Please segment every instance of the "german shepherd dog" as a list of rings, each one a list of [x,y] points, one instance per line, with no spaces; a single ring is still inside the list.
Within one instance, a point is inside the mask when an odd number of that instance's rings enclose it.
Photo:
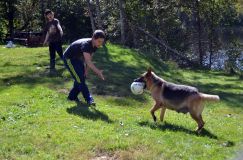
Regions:
[[[160,119],[162,122],[163,120],[166,109],[169,109],[177,111],[179,113],[183,113],[185,114],[189,112],[192,118],[197,122],[198,126],[196,132],[200,133],[205,123],[202,118],[203,104],[204,101],[219,101],[219,98],[220,99],[218,95],[212,95],[206,94],[199,92],[197,88],[189,86],[184,85],[180,85],[168,82],[163,79],[159,77],[154,73],[153,73],[151,69],[147,69],[149,70],[143,74],[142,75],[142,76],[134,80],[136,82],[141,82],[145,83],[144,89],[146,89],[150,91],[153,98],[155,102],[154,106],[152,107],[150,111],[154,121],[156,122],[156,120],[155,111],[161,108]]]

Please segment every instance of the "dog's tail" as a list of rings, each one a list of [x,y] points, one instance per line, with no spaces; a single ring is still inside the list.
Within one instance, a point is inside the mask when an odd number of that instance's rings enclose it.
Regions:
[[[211,101],[219,101],[220,99],[221,98],[217,95],[212,95],[208,94],[200,93],[200,97],[204,100]]]

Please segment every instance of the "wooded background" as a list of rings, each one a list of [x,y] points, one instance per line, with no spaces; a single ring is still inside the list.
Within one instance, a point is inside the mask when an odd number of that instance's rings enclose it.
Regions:
[[[242,75],[243,65],[242,38],[243,36],[243,0],[149,0],[51,0],[0,0],[0,41],[5,44],[6,34],[13,36],[15,32],[23,31],[42,32],[45,22],[44,12],[46,8],[55,11],[55,17],[60,20],[64,33],[64,42],[69,43],[77,39],[84,37],[90,37],[92,33],[95,29],[102,29],[106,32],[108,40],[112,43],[117,43],[129,47],[138,49],[147,54],[152,54],[164,60],[168,60],[176,62],[179,66],[204,67],[211,69],[223,69],[229,73],[236,73]]]

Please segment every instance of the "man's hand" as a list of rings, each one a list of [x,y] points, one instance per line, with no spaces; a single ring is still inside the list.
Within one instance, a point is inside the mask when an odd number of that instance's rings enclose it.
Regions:
[[[91,61],[91,57],[89,53],[84,52],[83,54],[84,56],[85,62],[91,70],[93,70],[102,80],[106,80],[105,79],[102,72],[104,71],[100,70],[97,68],[96,67]]]
[[[50,32],[47,32],[45,38],[44,43],[43,41],[43,46],[48,45],[49,33]]]
[[[87,77],[88,73],[88,67],[86,65],[84,72],[84,76]]]
[[[43,44],[43,46],[48,45],[48,42],[44,41]]]
[[[98,75],[102,80],[106,80],[105,79],[103,75],[103,70],[100,70],[98,74]]]

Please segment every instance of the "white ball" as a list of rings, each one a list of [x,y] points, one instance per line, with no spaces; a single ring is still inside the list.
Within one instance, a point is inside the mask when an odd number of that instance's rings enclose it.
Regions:
[[[144,93],[143,92],[144,86],[145,84],[141,82],[133,82],[131,85],[131,89],[132,93],[136,95]]]

